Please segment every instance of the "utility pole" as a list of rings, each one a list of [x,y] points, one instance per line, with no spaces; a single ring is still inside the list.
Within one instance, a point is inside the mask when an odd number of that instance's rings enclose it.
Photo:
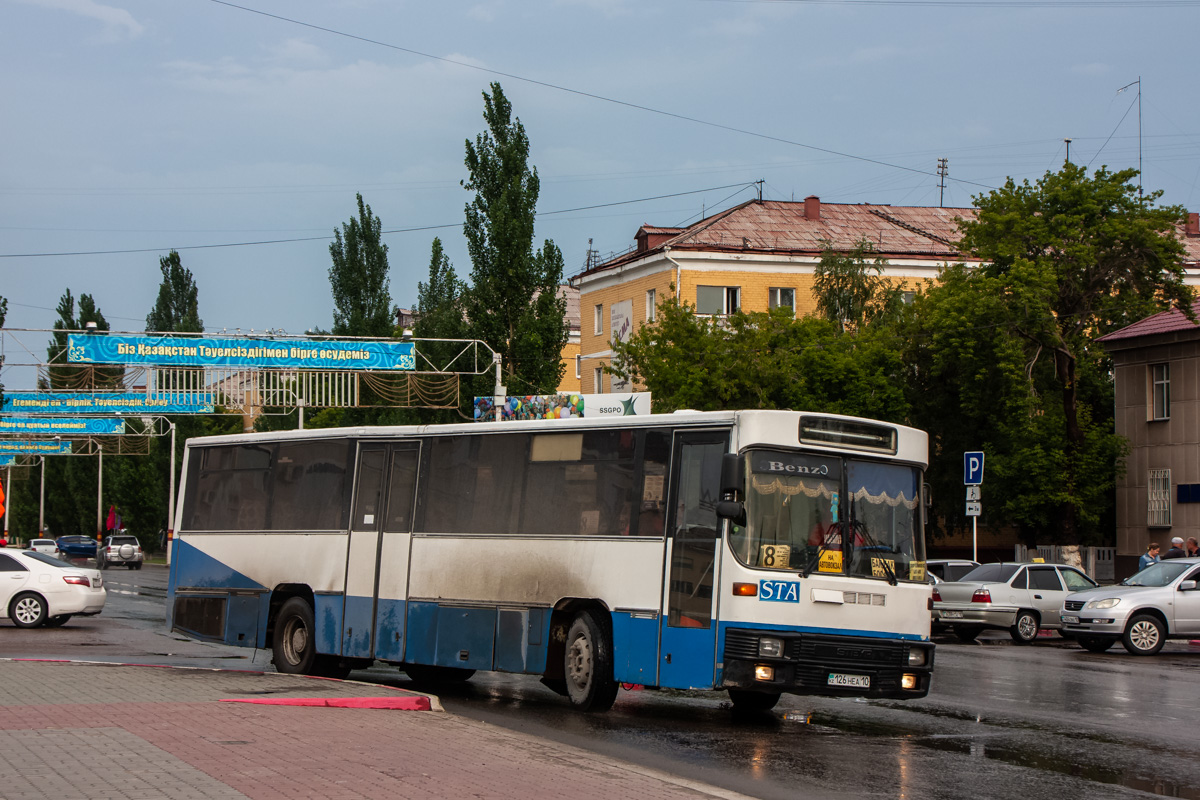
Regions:
[[[1066,146],[1066,155],[1064,165],[1070,163],[1069,151],[1069,147],[1072,140],[1071,138],[1063,138]]]
[[[1142,161],[1142,94],[1141,79],[1140,76],[1137,80],[1126,85],[1117,90],[1117,95],[1134,85],[1138,86],[1137,102],[1138,108],[1138,150],[1139,198],[1142,198],[1143,187],[1142,170],[1143,166]]]
[[[754,183],[757,185],[757,201],[761,204],[763,200],[763,189],[764,179],[760,179]]]
[[[939,207],[943,207],[945,183],[945,179],[948,172],[948,158],[939,158],[937,172],[940,178],[939,187]]]

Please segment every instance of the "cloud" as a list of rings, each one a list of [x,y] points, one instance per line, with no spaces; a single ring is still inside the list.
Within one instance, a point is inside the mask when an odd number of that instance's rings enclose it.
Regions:
[[[66,11],[81,16],[97,20],[105,24],[106,29],[112,33],[123,32],[130,37],[139,36],[145,28],[126,10],[98,3],[93,0],[18,0],[21,2],[45,8]]]
[[[267,60],[274,64],[304,65],[311,66],[326,66],[329,62],[328,55],[323,49],[303,39],[293,38],[266,48]]]
[[[1106,64],[1095,62],[1090,63],[1073,65],[1070,70],[1076,74],[1088,76],[1101,76],[1106,74],[1110,71],[1110,67]]]

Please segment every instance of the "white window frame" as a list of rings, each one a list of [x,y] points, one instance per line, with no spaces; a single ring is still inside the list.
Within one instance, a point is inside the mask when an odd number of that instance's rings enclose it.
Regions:
[[[1150,408],[1150,420],[1170,420],[1170,407],[1171,403],[1170,390],[1170,376],[1169,363],[1150,364],[1151,399]]]
[[[603,368],[598,366],[594,368],[593,375],[594,385],[593,392],[598,394],[603,393]]]
[[[656,318],[656,289],[650,289],[646,291],[646,309],[645,318],[647,322],[655,322]]]
[[[790,308],[794,316],[795,313],[795,300],[796,290],[792,287],[771,287],[769,290],[769,309],[773,310],[778,307],[782,306]],[[791,302],[786,304],[782,303],[782,293],[789,292],[791,296]]]
[[[1147,490],[1147,527],[1171,527],[1171,469],[1150,469],[1148,473]]]
[[[741,308],[741,287],[737,286],[697,286],[697,313],[702,316],[717,316],[733,314]],[[700,290],[709,288],[722,290],[722,310],[718,312],[700,310]]]
[[[603,335],[603,304],[596,304],[594,307],[594,335]]]

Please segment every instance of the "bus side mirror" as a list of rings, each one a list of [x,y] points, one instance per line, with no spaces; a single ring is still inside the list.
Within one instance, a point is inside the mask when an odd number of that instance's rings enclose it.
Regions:
[[[922,483],[923,495],[923,500],[925,508],[932,508],[932,496],[931,485],[928,483]]]
[[[744,498],[744,482],[740,456],[736,454],[729,453],[722,455],[721,470],[721,497]]]
[[[723,500],[716,503],[716,512],[719,518],[728,519],[735,524],[744,526],[746,522],[746,514],[744,505],[741,501]]]

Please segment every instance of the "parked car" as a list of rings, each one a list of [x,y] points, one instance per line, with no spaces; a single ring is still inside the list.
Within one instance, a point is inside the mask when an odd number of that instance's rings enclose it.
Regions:
[[[1096,653],[1104,652],[1119,640],[1129,653],[1136,655],[1152,655],[1159,652],[1168,639],[1200,637],[1200,558],[1184,558],[1157,562],[1116,585],[1096,588],[1068,595],[1062,608],[1063,630],[1075,638],[1084,649]]]
[[[103,543],[96,556],[98,568],[102,570],[112,565],[124,564],[130,569],[141,569],[144,557],[142,548],[137,538],[131,535],[109,536]]]
[[[90,537],[81,535],[58,536],[56,543],[60,550],[62,559],[76,558],[94,558],[96,554],[97,544],[95,540]]]
[[[48,554],[29,550],[23,551],[11,550],[0,554],[0,617],[10,618],[17,627],[32,628],[42,626],[59,627],[76,615],[91,616],[101,613],[107,600],[101,573],[97,570],[78,567],[64,562]]]
[[[37,552],[45,553],[54,556],[59,556],[61,552],[55,540],[51,539],[34,539],[30,541],[28,549]]]
[[[965,575],[960,581],[938,583],[933,587],[933,626],[949,626],[961,641],[971,642],[985,629],[1006,629],[1015,643],[1024,644],[1034,641],[1040,629],[1061,629],[1060,610],[1068,593],[1081,591],[1097,586],[1096,582],[1075,567],[1040,563],[996,563],[981,565]]]
[[[965,559],[931,559],[926,561],[927,574],[932,576],[931,582],[936,583],[947,581],[959,581],[968,573],[976,567],[980,566],[979,562]]]

